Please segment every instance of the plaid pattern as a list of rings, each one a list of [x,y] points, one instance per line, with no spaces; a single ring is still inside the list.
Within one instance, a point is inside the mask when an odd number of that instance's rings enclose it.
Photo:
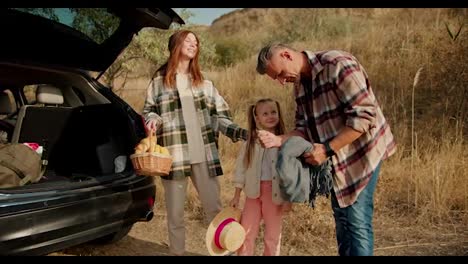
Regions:
[[[165,88],[163,84],[163,76],[158,76],[151,81],[147,91],[147,95],[143,111],[143,115],[147,123],[151,119],[156,119],[158,124],[157,136],[158,144],[167,147],[173,157],[172,172],[164,179],[181,179],[191,175],[190,157],[189,155],[186,130],[182,113],[182,107],[177,89]],[[246,140],[248,131],[233,123],[228,105],[211,81],[205,80],[202,86],[198,88],[192,88],[195,107],[200,124],[210,176],[218,176],[223,174],[218,151],[218,142],[219,132],[230,138],[234,142],[241,140]]]
[[[370,85],[367,74],[355,57],[346,52],[333,50],[314,53],[309,51],[303,51],[307,55],[312,66],[312,78],[310,82],[295,84],[294,93],[296,100],[296,129],[302,132],[309,140],[323,142],[330,141],[346,126],[365,133],[355,141],[339,150],[332,159],[334,172],[333,179],[333,187],[340,207],[345,207],[353,204],[356,200],[359,193],[364,189],[377,165],[396,151],[396,145],[391,131],[380,108]]]

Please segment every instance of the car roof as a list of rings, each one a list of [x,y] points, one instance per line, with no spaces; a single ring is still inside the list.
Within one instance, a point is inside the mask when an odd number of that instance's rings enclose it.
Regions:
[[[122,51],[131,41],[135,33],[146,27],[152,27],[162,29],[169,29],[172,23],[184,24],[182,18],[170,8],[14,8],[0,9],[0,31],[3,35],[0,52],[0,62],[31,63],[69,67],[82,70],[101,72],[105,71],[115,60]]]

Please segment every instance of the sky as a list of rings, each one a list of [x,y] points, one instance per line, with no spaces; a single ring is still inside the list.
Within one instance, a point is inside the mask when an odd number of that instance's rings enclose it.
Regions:
[[[235,10],[240,8],[187,8],[187,10],[193,13],[193,16],[189,18],[189,22],[194,24],[207,25],[211,25],[212,22],[217,18],[226,13],[228,13]],[[181,8],[174,8],[175,12],[179,12]]]

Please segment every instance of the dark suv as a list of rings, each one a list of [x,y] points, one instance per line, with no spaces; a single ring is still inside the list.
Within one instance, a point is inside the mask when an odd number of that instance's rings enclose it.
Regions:
[[[172,23],[184,24],[183,20],[171,9],[145,8],[74,9],[70,8],[11,8],[0,10],[0,29],[3,34],[0,52],[0,142],[11,143],[35,142],[45,148],[42,154],[47,163],[45,174],[38,182],[19,187],[0,188],[0,255],[43,255],[89,241],[112,242],[124,237],[136,221],[151,221],[156,192],[153,178],[135,175],[129,157],[138,141],[146,135],[141,116],[107,87],[98,82],[92,75],[102,73],[110,66],[136,33],[144,27],[168,29]]]

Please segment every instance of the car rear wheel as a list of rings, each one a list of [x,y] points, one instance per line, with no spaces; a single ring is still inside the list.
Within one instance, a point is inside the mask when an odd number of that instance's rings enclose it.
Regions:
[[[133,226],[133,224],[131,225],[124,226],[118,231],[105,236],[99,238],[92,241],[92,243],[99,244],[111,244],[116,242],[120,240],[127,235]]]

